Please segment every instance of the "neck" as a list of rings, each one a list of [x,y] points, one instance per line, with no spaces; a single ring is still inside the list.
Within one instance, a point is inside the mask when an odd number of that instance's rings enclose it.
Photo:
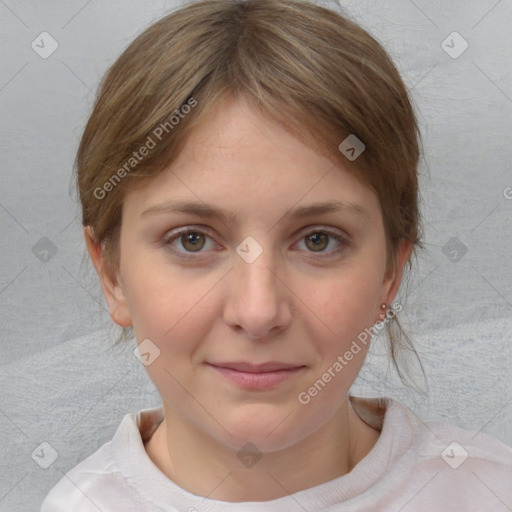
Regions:
[[[347,397],[327,423],[311,435],[290,447],[274,452],[261,454],[261,459],[246,459],[246,468],[237,456],[239,451],[220,443],[188,423],[171,409],[164,406],[164,419],[146,445],[148,455],[155,465],[177,485],[191,493],[211,499],[230,502],[269,501],[327,482],[350,472],[357,463],[368,454],[378,440],[379,432],[358,418]]]

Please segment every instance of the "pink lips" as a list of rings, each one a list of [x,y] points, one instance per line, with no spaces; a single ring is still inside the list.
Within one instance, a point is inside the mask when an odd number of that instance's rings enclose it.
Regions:
[[[242,387],[247,389],[260,390],[273,388],[296,374],[306,366],[302,365],[296,365],[278,362],[270,362],[257,365],[244,362],[221,362],[217,363],[208,363],[213,369],[228,379]]]

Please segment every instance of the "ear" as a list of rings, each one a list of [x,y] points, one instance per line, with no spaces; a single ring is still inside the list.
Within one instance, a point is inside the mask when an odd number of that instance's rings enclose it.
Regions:
[[[84,235],[87,248],[93,264],[99,277],[105,298],[108,305],[111,318],[113,322],[122,327],[132,327],[132,321],[126,298],[122,287],[117,278],[113,278],[107,271],[105,266],[104,257],[101,245],[95,240],[91,226],[84,226]]]
[[[381,302],[390,305],[394,299],[400,286],[402,279],[404,267],[412,252],[413,248],[413,243],[403,238],[399,243],[396,255],[396,265],[386,273],[382,288]],[[380,317],[376,322],[381,320]],[[380,314],[382,314],[382,310],[380,310]]]

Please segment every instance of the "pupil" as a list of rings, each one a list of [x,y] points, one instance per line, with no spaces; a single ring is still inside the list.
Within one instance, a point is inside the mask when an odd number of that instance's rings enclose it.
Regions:
[[[320,249],[326,248],[322,246],[322,241],[324,242],[323,246],[325,246],[326,239],[326,235],[323,233],[316,233],[309,236],[309,241],[310,239],[313,243],[315,248],[322,248]]]
[[[189,233],[185,235],[184,234],[184,239],[183,243],[184,247],[185,247],[191,250],[200,249],[204,244],[204,240],[201,244],[201,237],[202,235],[198,233]]]

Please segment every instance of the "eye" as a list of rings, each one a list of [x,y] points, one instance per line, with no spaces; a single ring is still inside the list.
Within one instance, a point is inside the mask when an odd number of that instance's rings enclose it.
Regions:
[[[208,235],[208,233],[203,229],[191,227],[187,227],[171,233],[164,240],[164,245],[167,246],[175,253],[179,256],[186,258],[190,258],[189,254],[205,252],[201,250],[205,247],[207,239],[212,240]],[[216,246],[213,242],[213,246]]]
[[[211,241],[210,249],[214,249],[219,246],[215,243],[209,235],[209,232],[201,228],[189,226],[170,233],[164,239],[163,244],[179,256],[186,259],[195,259],[194,253],[198,255],[204,253],[203,248],[207,247],[207,241]],[[307,252],[320,254],[321,257],[334,255],[340,252],[349,245],[348,237],[332,231],[324,229],[314,229],[305,233],[295,245],[305,242]],[[326,251],[333,240],[337,243],[336,247]]]
[[[336,254],[347,247],[349,244],[347,237],[340,234],[323,229],[315,229],[304,234],[300,241],[300,242],[304,241],[308,252],[310,252],[330,255]],[[335,240],[338,245],[333,249],[329,250],[325,250],[330,244],[331,240]]]

